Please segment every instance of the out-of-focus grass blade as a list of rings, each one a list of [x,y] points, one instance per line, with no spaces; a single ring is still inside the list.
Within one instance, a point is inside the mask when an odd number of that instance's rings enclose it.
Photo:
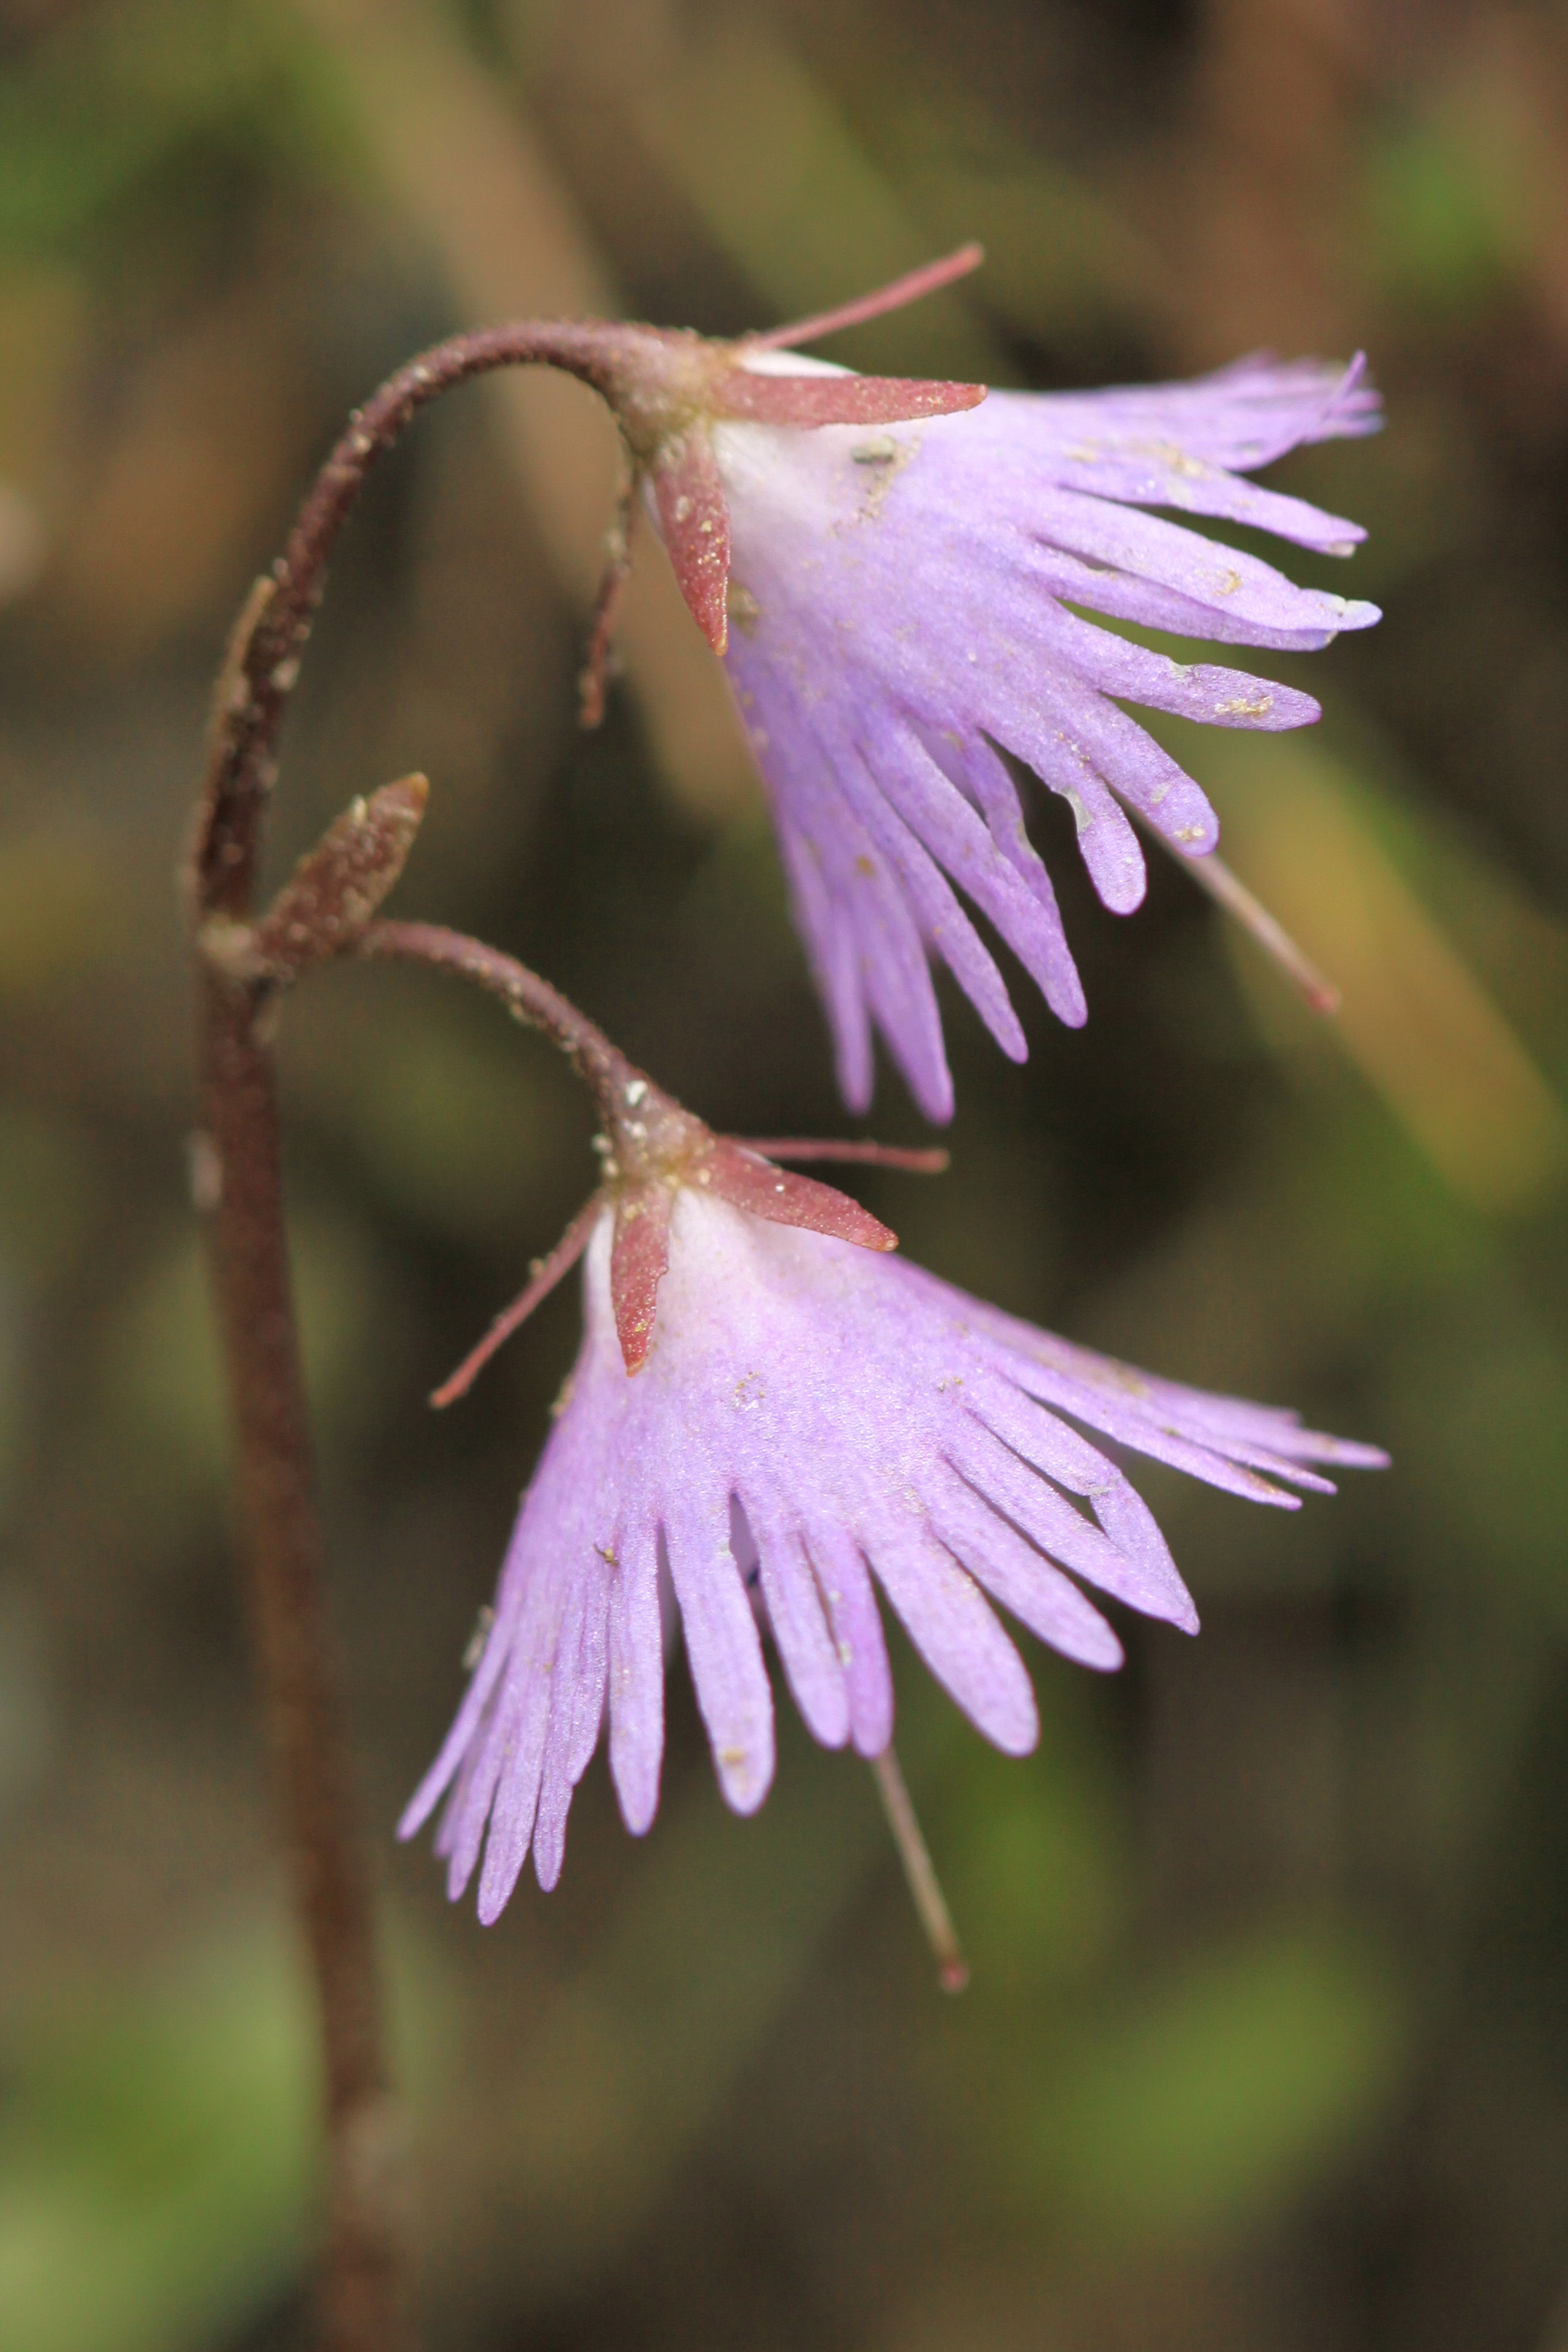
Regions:
[[[1568,1116],[1495,1001],[1416,894],[1385,844],[1371,788],[1325,752],[1296,743],[1271,742],[1266,758],[1218,745],[1203,763],[1223,818],[1222,847],[1233,867],[1343,992],[1336,1027],[1347,1051],[1450,1186],[1479,1207],[1498,1212],[1529,1207],[1568,1172]]]

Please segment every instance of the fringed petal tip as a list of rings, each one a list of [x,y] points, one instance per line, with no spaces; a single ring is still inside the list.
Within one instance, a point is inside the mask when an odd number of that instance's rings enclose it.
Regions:
[[[1360,437],[1381,431],[1385,422],[1381,394],[1371,378],[1367,352],[1358,350],[1348,362],[1326,409],[1322,425],[1311,437]]]

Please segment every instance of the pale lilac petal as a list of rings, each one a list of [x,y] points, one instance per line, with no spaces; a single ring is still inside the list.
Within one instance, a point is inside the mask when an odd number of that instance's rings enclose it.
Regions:
[[[1113,1670],[1124,1662],[1123,1647],[1103,1617],[1036,1546],[999,1514],[1000,1496],[988,1500],[955,1475],[932,1496],[932,1531],[978,1583],[1030,1630],[1061,1654],[1094,1669]],[[1113,1589],[1113,1565],[1095,1580]]]
[[[1108,1516],[1117,1518],[1122,1542],[1103,1524],[1093,1525],[1054,1487],[1030,1457],[1018,1453],[977,1420],[963,1433],[951,1459],[965,1481],[1051,1559],[1142,1612],[1196,1631],[1194,1606],[1151,1517],[1145,1528],[1134,1513],[1121,1513],[1113,1503]],[[1093,1497],[1096,1513],[1126,1485],[1101,1461]]]
[[[448,1861],[448,1890],[454,1897],[464,1890],[476,1864],[488,1824],[492,1843],[498,1848],[511,1844],[520,1809],[527,1811],[511,1880],[513,1884],[526,1854],[537,1789],[537,1767],[548,1710],[556,1622],[555,1592],[542,1577],[531,1583],[508,1655],[507,1676],[485,1717],[474,1759],[460,1779],[443,1824],[440,1845]],[[534,1785],[505,1784],[509,1762],[517,1759],[519,1742],[526,1742],[535,1758]]]
[[[1196,852],[1214,847],[1218,836],[1218,822],[1207,798],[1170,755],[1122,711],[1067,675],[1060,679],[1060,709],[1078,748],[1121,796],[1176,844]],[[1106,903],[1120,912],[1117,900],[1107,898]]]
[[[920,929],[906,896],[891,871],[886,854],[832,777],[829,755],[803,722],[785,710],[770,729],[772,696],[767,689],[754,700],[753,741],[788,746],[793,787],[787,800],[794,876],[810,860],[843,931],[833,942],[834,961],[852,953],[860,998],[888,1040],[923,1111],[936,1121],[951,1117],[953,1097],[934,987]],[[858,1080],[862,1066],[859,1021],[844,1003],[845,983],[841,977],[828,1002],[840,1045],[841,1069],[847,1064]],[[825,929],[819,911],[812,934],[822,952]],[[869,1102],[869,1059],[864,1066]],[[773,763],[764,760],[765,778]]]
[[[1028,551],[1028,570],[1036,585],[1071,606],[1080,605],[1114,618],[1181,635],[1275,651],[1307,652],[1322,650],[1343,630],[1373,625],[1381,614],[1374,605],[1331,597],[1310,622],[1286,628],[1265,625],[1235,612],[1219,612],[1182,593],[1108,564],[1088,563],[1062,550],[1035,546]]]
[[[826,1524],[808,1527],[805,1535],[806,1549],[818,1582],[844,1676],[852,1745],[863,1757],[882,1754],[893,1738],[894,1688],[884,1633],[865,1559],[854,1539],[842,1529]]]
[[[528,1855],[541,1777],[549,1699],[548,1685],[538,1680],[528,1686],[526,1703],[518,1709],[492,1802],[477,1900],[477,1915],[482,1924],[492,1925],[509,1898]]]
[[[664,1736],[664,1651],[659,1597],[656,1535],[653,1527],[622,1535],[615,1559],[610,1591],[608,1701],[611,1726],[610,1765],[626,1828],[636,1836],[648,1829],[657,1810]]]
[[[825,1747],[841,1748],[850,1737],[850,1709],[843,1669],[826,1617],[822,1599],[797,1528],[789,1523],[784,1505],[748,1487],[742,1499],[757,1555],[760,1582],[768,1621],[795,1703],[814,1737]]]
[[[1051,405],[1060,439],[1052,471],[1064,485],[1123,502],[1156,505],[1249,525],[1322,552],[1348,555],[1365,535],[1360,527],[1293,499],[1239,479],[1231,469],[1254,470],[1303,442],[1377,429],[1377,396],[1364,382],[1364,362],[1359,359],[1343,372],[1249,361],[1189,385],[1126,388],[1082,398],[1061,395]]]
[[[995,738],[1033,769],[1050,789],[1067,801],[1074,818],[1079,851],[1100,898],[1113,913],[1131,913],[1141,904],[1146,888],[1146,870],[1142,850],[1131,824],[1117,803],[1090,747],[1079,739],[1067,712],[1018,709],[1000,715],[987,714]]]
[[[1201,537],[1163,519],[1063,488],[1043,491],[1030,518],[1031,535],[1043,544],[1128,571],[1191,599],[1196,604],[1274,630],[1344,625],[1343,600],[1298,587],[1261,559]]]
[[[1382,424],[1376,393],[1367,382],[1364,355],[1342,370],[1312,361],[1282,363],[1259,353],[1188,383],[1112,388],[1088,394],[1057,394],[1049,402],[1059,472],[1079,460],[1093,465],[1120,441],[1136,440],[1147,452],[1165,450],[1166,469],[1178,479],[1203,478],[1206,473],[1256,470],[1302,443],[1375,432]],[[1333,543],[1324,535],[1344,530],[1359,541],[1360,530],[1307,509],[1313,520],[1301,543],[1316,546]],[[992,399],[1019,400],[1019,394],[992,395]],[[1187,475],[1182,459],[1199,469]]]
[[[755,1618],[729,1544],[727,1497],[694,1505],[682,1497],[673,1503],[664,1528],[668,1564],[681,1613],[683,1632],[694,1684],[725,1799],[737,1813],[748,1814],[764,1801],[775,1767],[772,1698]]]
[[[1313,723],[1321,717],[1321,706],[1307,694],[1223,667],[1182,664],[1099,628],[1071,613],[1057,610],[1042,639],[1060,658],[1069,659],[1079,679],[1103,693],[1208,724],[1279,731]]]
[[[497,1681],[508,1663],[508,1641],[504,1632],[497,1639],[497,1616],[456,1717],[439,1753],[398,1821],[397,1836],[406,1841],[421,1828],[472,1751],[474,1741],[491,1705]]]
[[[1022,1391],[1138,1450],[1249,1498],[1296,1509],[1297,1501],[1253,1473],[1254,1468],[1320,1491],[1333,1491],[1332,1485],[1303,1465],[1313,1460],[1367,1469],[1386,1466],[1387,1456],[1377,1450],[1301,1429],[1296,1415],[1239,1401],[1213,1397],[1145,1374],[1035,1328],[956,1291],[901,1260],[897,1277],[963,1308],[977,1328],[991,1335],[1005,1351],[996,1360]],[[1028,1440],[1004,1429],[1009,1442],[1028,1452]],[[994,1417],[994,1401],[987,1402],[987,1418]]]
[[[931,1671],[983,1733],[1006,1754],[1028,1753],[1038,1741],[1039,1725],[1033,1693],[1020,1658],[976,1584],[942,1544],[917,1526],[876,1536],[873,1554],[873,1570],[894,1609]]]
[[[412,1837],[426,1820],[465,1758],[470,1759],[482,1727],[493,1713],[497,1690],[504,1674],[510,1677],[512,1649],[529,1589],[529,1562],[541,1544],[549,1543],[549,1507],[538,1482],[527,1494],[504,1560],[496,1611],[458,1715],[436,1759],[399,1820],[397,1833],[401,1840]]]
[[[1027,880],[1021,858],[1004,855],[988,827],[964,799],[954,793],[942,769],[912,732],[903,737],[890,733],[880,745],[881,782],[888,800],[925,846],[996,926],[1052,1006],[1073,1026],[1082,1005],[1082,991],[1062,938],[1053,894],[1038,858]],[[988,754],[991,766],[1012,789],[994,754]],[[1022,1032],[1018,1032],[1019,1050],[1014,1058],[1023,1059]],[[942,953],[954,962],[946,943],[938,942]],[[984,1018],[986,1007],[970,992]],[[1009,1040],[993,1028],[1007,1051]]]
[[[1003,1050],[1016,1062],[1027,1058],[1027,1045],[1000,974],[931,855],[904,819],[894,795],[879,788],[855,746],[844,741],[835,746],[835,771],[844,793],[895,872],[927,946],[944,960]],[[962,817],[971,815],[960,801],[952,805]],[[985,843],[984,829],[976,823],[975,833]]]
[[[778,826],[781,854],[794,912],[828,1015],[841,1093],[852,1110],[865,1111],[874,1090],[871,1022],[851,925],[827,887],[819,851],[779,814]]]
[[[492,1924],[508,1899],[527,1858],[534,1827],[550,1716],[558,1689],[563,1627],[581,1576],[558,1556],[543,1566],[531,1584],[514,1644],[511,1674],[496,1722],[492,1755],[498,1766],[492,1796],[477,1904],[481,1922]],[[466,1822],[462,1854],[465,1884],[471,1863]],[[455,1848],[452,1864],[455,1869],[461,1857]]]
[[[1027,837],[1022,806],[1014,780],[985,738],[966,744],[946,733],[913,730],[933,765],[971,799],[985,823],[992,844],[1023,884],[1036,906],[1032,924],[1015,915],[998,883],[995,907],[986,892],[988,879],[977,858],[969,866],[967,839],[960,835],[958,848],[968,887],[1037,981],[1050,1007],[1067,1026],[1082,1026],[1088,1013],[1081,980],[1067,943],[1053,887],[1042,862]]]
[[[573,1793],[595,1751],[601,1730],[608,1665],[608,1572],[596,1555],[577,1579],[562,1629],[552,1681],[552,1701],[533,1845],[535,1871],[540,1888],[549,1892],[558,1883],[564,1858],[566,1822]]]

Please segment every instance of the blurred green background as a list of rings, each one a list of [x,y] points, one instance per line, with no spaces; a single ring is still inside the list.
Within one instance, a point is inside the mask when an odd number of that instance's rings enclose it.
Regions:
[[[1162,1371],[1303,1407],[1320,1424],[1386,1443],[1392,1473],[1291,1519],[1141,1472],[1206,1620],[1125,1629],[1125,1674],[1102,1683],[1031,1651],[1046,1724],[1040,1753],[997,1759],[900,1654],[901,1741],[975,1981],[945,2001],[920,1945],[867,1774],[788,1726],[775,1794],[755,1821],[727,1816],[680,1670],[662,1812],[645,1842],[628,1840],[596,1764],[575,1811],[560,1891],[450,1912],[424,1846],[391,1825],[445,1727],[515,1505],[574,1343],[576,1303],[558,1295],[467,1402],[423,1404],[585,1190],[587,1108],[548,1048],[423,974],[343,972],[291,1008],[283,1045],[300,1278],[319,1405],[336,1603],[412,2090],[415,2231],[433,2348],[734,2347],[735,2352],[1563,2352],[1568,2346],[1568,10],[1498,0],[12,0],[0,11],[0,2339],[8,2352],[280,2352],[301,2342],[313,2187],[309,2020],[273,1843],[223,1494],[224,1449],[183,1139],[192,1118],[182,951],[172,887],[209,678],[249,580],[349,405],[423,340],[509,312],[610,309],[718,331],[771,324],[977,236],[980,277],[833,345],[835,357],[910,372],[1072,387],[1216,365],[1259,345],[1329,356],[1366,346],[1390,409],[1383,439],[1302,454],[1274,478],[1371,527],[1368,548],[1323,583],[1377,598],[1379,629],[1281,666],[1325,702],[1314,734],[1180,746],[1221,805],[1229,857],[1345,989],[1338,1024],[1314,1022],[1172,867],[1134,920],[1104,916],[1082,883],[1062,811],[1040,807],[1092,1016],[1058,1029],[1021,989],[1033,1058],[1015,1070],[955,1002],[952,1174],[866,1180],[907,1248],[951,1278]],[[352,795],[417,766],[435,788],[400,909],[474,928],[544,967],[639,1059],[716,1123],[750,1132],[841,1129],[768,831],[707,658],[647,545],[602,732],[575,732],[572,685],[611,478],[610,435],[577,387],[491,383],[444,404],[377,478],[345,543],[287,744],[274,870]],[[921,1129],[884,1076],[873,1131]]]

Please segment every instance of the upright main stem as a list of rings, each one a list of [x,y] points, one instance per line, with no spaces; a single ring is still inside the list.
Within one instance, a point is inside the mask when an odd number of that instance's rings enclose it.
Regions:
[[[399,2131],[383,2052],[382,2000],[368,1869],[357,1827],[343,1710],[325,1601],[323,1547],[283,1220],[279,1129],[270,1055],[257,1033],[256,995],[208,968],[201,976],[201,1066],[206,1193],[219,1319],[236,1434],[249,1603],[287,1858],[317,1990],[324,2064],[328,2180],[328,2231],[319,2292],[321,2341],[334,2352],[400,2352],[412,2342],[403,2305],[393,2188]]]
[[[279,1126],[271,1059],[259,1023],[267,983],[246,969],[246,950],[278,737],[337,538],[369,472],[420,410],[450,386],[499,366],[545,361],[605,385],[621,331],[528,322],[452,340],[397,373],[351,421],[305,500],[282,558],[255,588],[235,632],[218,686],[186,877],[187,908],[196,950],[203,1144],[198,1173],[210,1219],[214,1286],[237,1443],[240,1505],[253,1627],[287,1857],[314,1976],[324,2060],[329,2225],[319,2287],[321,2338],[329,2352],[402,2352],[413,2343],[402,2294],[394,2184],[398,2130],[386,2060],[370,1874],[355,1815],[343,1706],[326,1606],[323,1549],[284,1221]],[[290,910],[298,923],[334,915],[307,888]],[[341,943],[329,923],[316,943],[325,953]],[[404,810],[411,838],[419,806]]]
[[[394,2178],[398,2128],[386,2065],[370,1874],[355,1816],[342,1701],[326,1610],[323,1548],[285,1231],[279,1129],[272,1064],[260,1023],[270,977],[247,960],[265,818],[276,772],[277,740],[337,538],[370,470],[422,409],[449,387],[500,366],[535,362],[561,366],[608,394],[615,389],[628,330],[546,320],[454,338],[397,373],[352,420],[304,503],[283,556],[254,590],[234,635],[217,691],[186,877],[187,908],[196,951],[203,1135],[198,1189],[210,1213],[214,1286],[238,1446],[240,1498],[253,1625],[289,1865],[313,1968],[324,2058],[329,2227],[320,2282],[321,2336],[329,2352],[402,2352],[413,2342],[402,2296]],[[323,867],[296,889],[274,947],[296,971],[344,945],[344,928],[378,867],[384,887],[400,824],[406,850],[423,795],[364,829],[362,809]],[[591,1065],[600,1048],[585,1026],[568,1042]]]

